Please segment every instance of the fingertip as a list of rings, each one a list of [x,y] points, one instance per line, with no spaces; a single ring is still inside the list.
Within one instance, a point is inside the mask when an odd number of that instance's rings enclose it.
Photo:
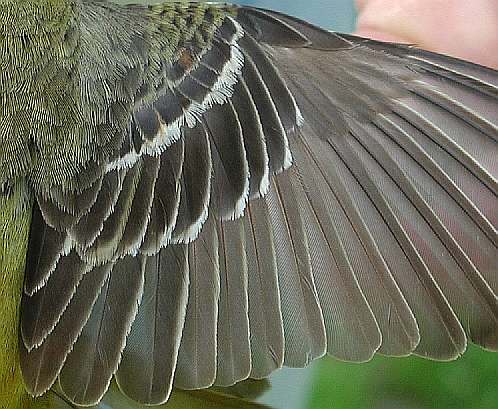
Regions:
[[[357,0],[355,1],[356,5],[356,9],[360,12],[365,8],[369,0]]]

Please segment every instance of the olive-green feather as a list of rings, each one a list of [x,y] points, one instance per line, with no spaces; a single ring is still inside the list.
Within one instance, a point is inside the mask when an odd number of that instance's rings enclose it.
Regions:
[[[0,407],[8,409],[21,408],[43,408],[47,398],[37,401],[36,406],[25,390],[19,363],[18,342],[18,332],[20,312],[20,306],[26,254],[31,216],[32,198],[24,179],[13,185],[0,191],[0,329]]]

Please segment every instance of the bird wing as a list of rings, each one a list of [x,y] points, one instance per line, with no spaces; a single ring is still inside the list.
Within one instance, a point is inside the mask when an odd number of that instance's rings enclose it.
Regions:
[[[81,10],[80,57],[81,105],[87,107],[79,134],[89,150],[74,155],[72,167],[53,180],[49,162],[36,170],[33,184],[37,193],[27,260],[20,339],[22,369],[29,392],[42,395],[57,380],[66,398],[78,404],[94,404],[101,399],[114,375],[122,392],[138,402],[155,405],[167,400],[173,385],[188,389],[230,385],[249,377],[262,378],[283,365],[300,367],[327,353],[344,360],[367,361],[377,352],[394,356],[414,354],[438,360],[452,360],[464,352],[468,340],[491,350],[498,349],[498,77],[497,71],[412,47],[385,43],[329,32],[279,13],[247,7],[192,3],[170,3],[146,7],[84,2]]]

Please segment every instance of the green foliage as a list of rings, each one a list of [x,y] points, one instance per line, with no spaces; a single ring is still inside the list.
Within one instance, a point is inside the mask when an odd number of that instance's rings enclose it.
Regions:
[[[471,345],[465,355],[456,361],[444,363],[430,361],[415,357],[400,359],[377,357],[369,363],[360,365],[340,362],[330,359],[324,359],[317,366],[308,409],[430,409],[434,408],[441,409],[495,409],[498,405],[498,355],[480,349]]]

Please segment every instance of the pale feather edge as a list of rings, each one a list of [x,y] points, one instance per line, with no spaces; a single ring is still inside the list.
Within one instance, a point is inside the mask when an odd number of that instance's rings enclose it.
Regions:
[[[90,403],[89,405],[97,405],[102,399],[107,392],[114,376],[118,369],[122,359],[124,349],[126,348],[127,338],[131,331],[133,322],[135,321],[138,310],[141,303],[144,291],[145,275],[143,271],[140,275],[141,275],[139,292],[138,293],[137,300],[134,304],[133,309],[127,322],[128,327],[125,335],[122,339],[121,343],[118,347],[119,351],[119,356],[115,364],[111,368],[111,375],[107,381],[105,386],[104,391],[98,401]],[[63,392],[63,390],[59,378],[59,386]],[[64,396],[65,396],[72,401],[64,392]],[[111,271],[108,277],[109,280],[112,271]],[[78,337],[81,335],[81,331]]]
[[[25,337],[24,333],[21,329],[20,331],[22,339],[27,351],[29,352],[42,346],[48,336],[50,336],[56,327],[59,323],[63,315],[69,306],[73,298],[76,293],[77,289],[85,276],[88,273],[92,270],[92,266],[86,263],[86,267],[82,275],[76,284],[74,285],[70,295],[67,301],[61,310],[53,324],[49,328],[42,331],[42,339],[38,342],[29,347],[28,346]]]
[[[208,182],[206,198],[203,204],[203,210],[199,218],[182,232],[179,233],[177,237],[170,237],[170,241],[175,244],[188,244],[192,242],[197,238],[201,231],[204,224],[207,220],[209,215],[209,206],[211,199],[211,190],[212,180],[213,166],[212,161],[210,161]],[[207,145],[209,150],[208,154],[211,158],[211,150],[210,146],[209,139]],[[179,198],[178,207],[180,203],[180,193],[178,196]],[[175,233],[174,232],[174,225],[171,234]],[[176,212],[178,217],[178,208]],[[164,246],[165,246],[169,243],[165,243]],[[207,135],[204,136],[208,139]]]
[[[43,395],[51,389],[54,383],[58,381],[58,378],[70,353],[71,353],[85,326],[89,319],[93,310],[93,307],[95,304],[102,291],[102,289],[105,284],[110,277],[111,271],[109,271],[102,283],[92,302],[92,308],[90,308],[88,313],[84,319],[84,323],[81,327],[76,336],[74,340],[71,344],[64,358],[61,363],[60,367],[57,372],[51,385],[44,390],[37,394],[32,394],[28,392],[31,396],[35,397],[39,397]],[[62,391],[62,388],[59,381],[59,386]]]
[[[245,57],[249,59],[254,66],[256,75],[257,75],[261,85],[265,90],[272,107],[274,111],[278,118],[279,125],[280,131],[283,136],[284,140],[284,162],[282,166],[282,169],[278,169],[277,172],[278,173],[291,167],[293,162],[293,160],[289,145],[287,134],[284,128],[281,120],[276,106],[274,102],[268,87],[265,82],[261,74],[257,68],[257,66],[249,55]]]
[[[189,274],[185,274],[185,276],[182,280],[184,281],[185,288],[182,295],[182,303],[180,320],[177,323],[177,328],[179,336],[176,337],[174,344],[175,353],[173,358],[172,367],[173,371],[169,379],[168,384],[168,391],[165,400],[157,404],[159,405],[163,404],[168,401],[172,391],[173,387],[174,375],[176,371],[177,360],[183,332],[189,296],[190,278]],[[127,396],[124,390],[120,384],[118,378],[115,377],[116,383],[120,391],[126,396]],[[125,338],[125,345],[126,343],[126,339],[133,326],[131,324],[130,330]],[[136,317],[136,313],[133,320],[134,321]],[[137,314],[138,310],[139,306],[137,306]],[[121,362],[122,354],[121,352],[121,356],[120,360]],[[187,264],[188,262],[188,255],[187,257]],[[119,367],[120,361],[118,364],[118,369]],[[109,386],[105,389],[107,390]]]
[[[181,127],[186,126],[193,128],[199,122],[199,117],[215,103],[221,104],[226,102],[233,93],[233,87],[236,83],[237,79],[241,72],[244,62],[243,55],[239,48],[237,42],[244,34],[242,27],[232,17],[228,17],[236,27],[237,31],[229,43],[232,54],[231,58],[225,65],[213,88],[212,92],[207,95],[202,103],[192,102],[189,108],[185,110],[183,116],[168,125],[161,124],[160,131],[154,140],[150,142],[146,142],[141,148],[139,153],[133,152],[128,153],[121,158],[108,164],[106,168],[106,173],[112,170],[133,166],[141,155],[146,154],[153,156],[159,155],[168,147],[179,139],[181,135]]]
[[[81,256],[87,249],[91,248],[94,243],[103,231],[104,225],[107,220],[113,213],[116,205],[119,199],[119,195],[122,189],[123,183],[126,177],[126,173],[121,178],[119,171],[123,169],[111,169],[117,172],[118,180],[118,188],[119,192],[116,196],[116,200],[112,204],[109,209],[105,214],[102,220],[102,223],[99,223],[99,228],[95,236],[91,242],[85,244],[85,246],[81,245],[77,245],[76,248],[81,258]],[[68,233],[72,240],[77,243],[71,233],[71,230],[69,230]]]

